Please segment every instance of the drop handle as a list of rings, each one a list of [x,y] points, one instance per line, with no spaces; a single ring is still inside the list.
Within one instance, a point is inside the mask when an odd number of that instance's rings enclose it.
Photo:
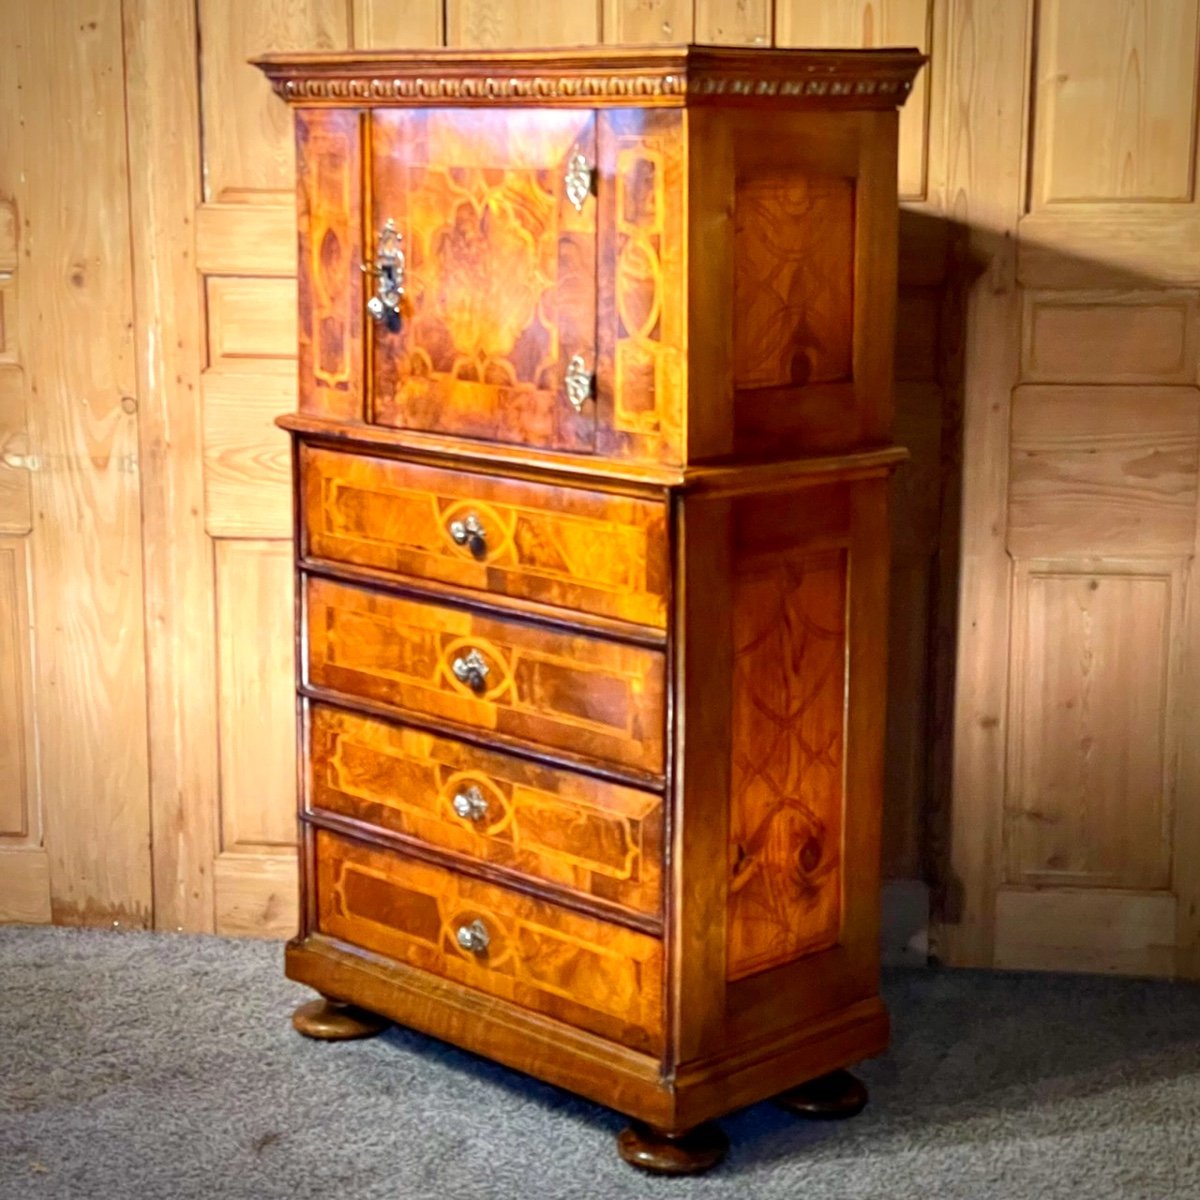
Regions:
[[[477,649],[472,649],[467,653],[456,657],[452,663],[452,671],[456,679],[477,693],[483,691],[490,671],[486,661]]]
[[[450,536],[456,545],[467,548],[476,558],[483,558],[487,552],[487,532],[476,514],[471,512],[462,520],[456,520],[450,523],[449,528]]]
[[[400,332],[406,283],[406,258],[402,246],[403,238],[396,228],[394,221],[389,217],[378,233],[374,263],[361,265],[363,272],[375,278],[375,294],[367,301],[367,310],[376,323],[394,333]]]
[[[488,802],[479,788],[474,784],[455,794],[452,802],[452,806],[456,814],[464,820],[477,821],[483,820],[488,814]]]
[[[476,919],[469,923],[459,926],[456,932],[456,939],[460,948],[477,955],[482,955],[487,949],[490,943],[490,936],[486,927],[481,920]]]

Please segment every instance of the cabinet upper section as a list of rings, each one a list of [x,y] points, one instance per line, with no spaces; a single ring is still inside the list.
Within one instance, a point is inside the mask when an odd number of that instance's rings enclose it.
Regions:
[[[539,453],[676,468],[715,459],[784,458],[882,445],[890,439],[896,257],[896,114],[923,59],[914,51],[732,51],[687,47],[665,50],[273,56],[259,63],[297,110],[301,410],[332,423],[392,431],[398,444],[486,455],[495,446]]]
[[[766,105],[793,108],[887,109],[903,105],[923,58],[914,48],[846,51],[749,49],[697,46],[629,48],[463,51],[441,50],[274,54],[255,60],[283,99],[297,105],[402,106],[472,106],[681,107],[702,104]]]

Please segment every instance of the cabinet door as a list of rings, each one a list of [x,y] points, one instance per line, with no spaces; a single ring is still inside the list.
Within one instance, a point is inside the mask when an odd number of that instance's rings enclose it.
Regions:
[[[588,375],[595,369],[596,202],[589,183],[595,158],[595,113],[554,110],[436,110],[383,111],[372,116],[373,239],[390,219],[402,239],[405,291],[399,330],[377,321],[374,336],[372,420],[389,426],[576,451],[593,450],[596,408],[585,383],[579,392],[569,386],[569,374]]]

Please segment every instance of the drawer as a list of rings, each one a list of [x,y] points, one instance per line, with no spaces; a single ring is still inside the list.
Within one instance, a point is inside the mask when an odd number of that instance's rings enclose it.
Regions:
[[[642,1051],[658,1052],[663,1044],[663,944],[657,938],[560,908],[554,904],[318,830],[315,837],[317,930],[329,936],[489,994]]]
[[[320,704],[312,704],[309,717],[308,801],[310,808],[354,818],[384,830],[493,864],[643,913],[658,914],[662,909],[661,869],[664,807],[659,795],[554,768]]]
[[[485,732],[493,731],[531,745],[576,753],[594,759],[661,775],[664,765],[664,653],[588,635],[551,630],[526,621],[497,617],[310,576],[306,582],[309,683]]]
[[[304,447],[301,455],[306,553],[315,558],[385,570],[408,576],[492,592],[656,627],[664,628],[669,564],[665,503],[590,490],[463,473],[430,466]]]

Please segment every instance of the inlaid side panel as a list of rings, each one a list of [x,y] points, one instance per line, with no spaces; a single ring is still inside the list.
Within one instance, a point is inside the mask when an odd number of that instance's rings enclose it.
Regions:
[[[662,627],[668,588],[666,512],[664,503],[592,491],[468,473],[305,447],[302,451],[306,553],[314,557],[376,568]]]
[[[597,449],[602,454],[674,462],[680,462],[685,436],[685,407],[687,395],[684,206],[686,164],[682,113],[614,109],[599,117],[600,233],[598,288]]]
[[[469,746],[460,742],[321,705],[313,705],[310,718],[309,804],[312,808],[345,815],[427,844],[447,849],[645,913],[661,912],[662,800],[659,796]]]
[[[1196,0],[1166,0],[1132,3],[1127,0],[1044,0],[1038,5],[1037,68],[1033,98],[1034,123],[1032,189],[1034,207],[1071,202],[1152,201],[1175,202],[1193,199],[1197,106],[1197,76],[1200,5]]]
[[[595,638],[558,632],[523,622],[493,618],[457,608],[416,601],[311,577],[307,582],[309,656],[308,679],[313,684],[468,727],[655,773],[664,766],[664,661],[661,652]]]
[[[843,768],[847,639],[847,549],[833,546],[738,562],[734,586],[733,731],[727,976],[733,981],[837,944],[841,925]]]
[[[1008,883],[1151,889],[1170,885],[1172,769],[1167,734],[1171,727],[1172,637],[1182,590],[1180,576],[1160,569],[1087,571],[1077,568],[1022,566],[1016,574],[1011,735],[1005,847]]]
[[[299,370],[301,410],[337,419],[360,420],[363,414],[362,378],[363,362],[363,275],[360,270],[361,170],[360,117],[355,111],[301,110],[296,113],[296,136],[301,168],[298,182],[299,284]]]
[[[741,182],[736,193],[734,248],[734,386],[740,390],[801,386],[845,380],[851,376],[853,319],[854,188],[850,180],[839,178],[810,178],[789,170],[774,177],[757,177]],[[753,398],[739,397],[739,404],[753,404]]]
[[[593,113],[546,109],[504,112],[451,110],[379,111],[371,116],[375,232],[391,220],[402,237],[407,289],[400,328],[375,324],[374,420],[385,425],[577,451],[593,448],[596,407],[588,395],[571,396],[568,377],[576,355],[580,372],[591,374],[595,359],[596,202],[585,173],[574,186],[568,178],[578,158],[586,170],[595,162],[595,123]]]
[[[662,1043],[662,944],[657,939],[465,876],[317,831],[317,895],[318,930],[364,948],[645,1051],[659,1050]],[[462,945],[461,937],[475,936],[475,950]]]

